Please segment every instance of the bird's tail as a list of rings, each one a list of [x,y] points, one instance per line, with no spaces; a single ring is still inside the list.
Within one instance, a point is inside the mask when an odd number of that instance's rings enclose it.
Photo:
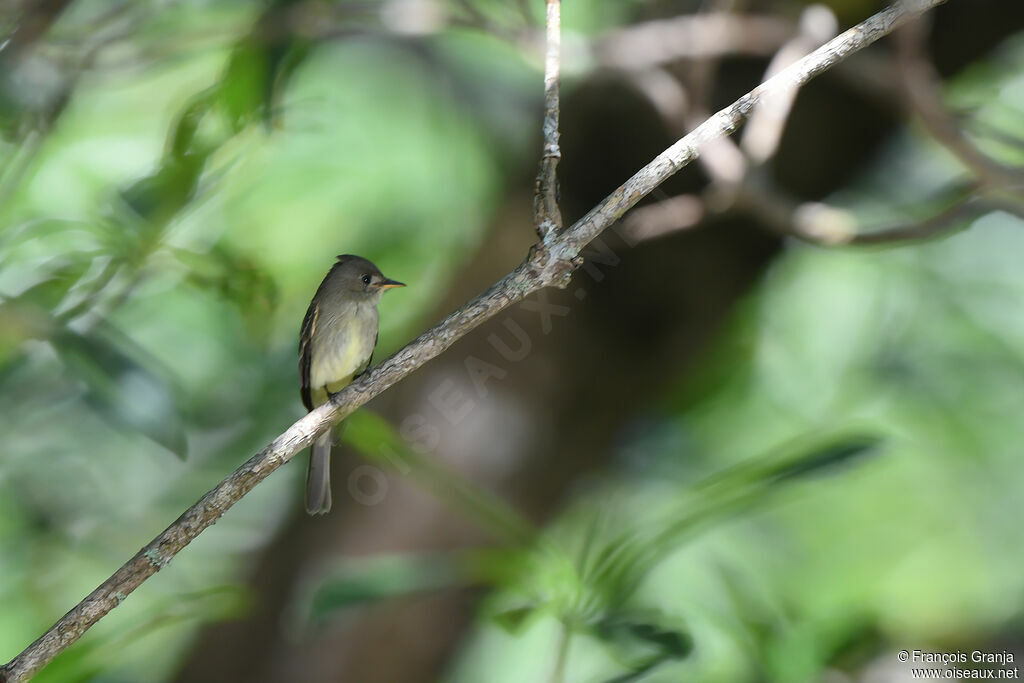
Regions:
[[[311,448],[307,477],[306,492],[306,512],[311,515],[323,515],[330,511],[332,504],[330,481],[330,457],[333,438],[332,430],[329,430],[315,440]]]

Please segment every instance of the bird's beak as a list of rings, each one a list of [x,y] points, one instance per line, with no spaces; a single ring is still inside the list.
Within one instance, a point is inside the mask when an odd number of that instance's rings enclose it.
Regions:
[[[403,287],[406,285],[401,282],[385,278],[379,282],[377,286],[382,290],[387,290],[392,288]]]

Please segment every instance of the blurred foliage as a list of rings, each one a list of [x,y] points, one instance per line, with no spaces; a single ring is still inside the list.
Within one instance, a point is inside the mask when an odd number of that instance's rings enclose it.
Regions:
[[[324,576],[315,588],[315,592],[310,596],[307,618],[314,626],[337,615],[340,611],[349,609],[363,603],[441,589],[460,584],[465,578],[447,557],[398,557],[384,556],[349,562]]]
[[[342,439],[351,444],[371,461],[390,467],[424,485],[446,503],[467,516],[497,539],[511,546],[532,545],[537,534],[528,521],[499,500],[453,472],[437,461],[416,451],[382,418],[365,412],[356,414],[346,420]]]
[[[411,287],[383,302],[380,358],[418,330],[480,241],[514,161],[528,160],[536,132],[537,66],[503,41],[463,28],[425,36],[361,3],[80,1],[63,10],[46,43],[23,58],[0,49],[0,426],[5,437],[0,477],[0,661],[14,655],[201,494],[298,416],[295,340],[307,299],[338,252],[360,252]],[[993,213],[951,239],[890,251],[828,251],[793,245],[776,264],[695,374],[689,370],[654,414],[640,415],[606,477],[577,496],[548,528],[535,530],[504,502],[406,445],[385,420],[365,411],[350,417],[344,438],[369,458],[417,481],[492,535],[495,546],[455,554],[372,558],[328,570],[301,600],[310,629],[365,603],[465,585],[491,587],[476,630],[448,674],[451,681],[547,680],[554,670],[563,681],[812,681],[832,669],[858,671],[897,647],[976,648],[1021,624],[1024,465],[1020,461],[1024,331],[1021,221]],[[201,623],[243,614],[251,598],[234,586],[249,561],[297,510],[300,470],[293,466],[258,487],[153,581],[41,674],[38,681],[161,680],[170,675]],[[947,154],[912,130],[900,135],[860,180],[831,199],[871,224],[920,218],[962,174]],[[948,92],[975,142],[1010,165],[1024,163],[1024,43],[1017,41],[965,73]],[[604,1],[566,4],[566,31],[577,38],[623,24],[641,2]],[[541,17],[515,2],[451,3],[451,15],[515,33]],[[865,14],[864,2],[836,2],[840,10]],[[292,21],[299,4],[315,13],[308,23]]]
[[[6,444],[0,466],[0,660],[10,658],[177,514],[300,414],[296,383],[296,335],[308,298],[338,253],[359,252],[410,284],[409,296],[382,304],[381,355],[407,339],[481,237],[502,175],[487,130],[470,118],[444,73],[430,71],[403,40],[301,36],[286,18],[291,3],[185,2],[96,2],[73,2],[52,26],[53,39],[21,61],[4,51],[0,103],[0,419]],[[217,600],[189,600],[186,596],[235,579],[249,552],[265,543],[295,509],[299,470],[291,468],[238,505],[213,541],[197,540],[152,591],[142,591],[40,676],[39,680],[88,680],[101,671],[110,680],[155,680],[166,674],[203,620],[230,617],[238,608]],[[507,68],[510,97],[520,97],[522,62]],[[468,63],[481,48],[443,57]],[[329,18],[344,26],[347,9],[342,3]]]

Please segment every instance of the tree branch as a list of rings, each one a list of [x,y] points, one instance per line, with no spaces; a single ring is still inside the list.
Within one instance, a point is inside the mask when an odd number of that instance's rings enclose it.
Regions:
[[[303,417],[204,496],[19,655],[0,670],[0,683],[26,680],[74,642],[153,574],[170,562],[172,558],[250,490],[341,419],[450,347],[454,342],[502,310],[544,287],[566,287],[574,270],[581,262],[580,251],[651,191],[698,156],[701,145],[735,131],[764,94],[801,85],[843,59],[946,0],[902,0],[846,32],[745,95],[664,151],[565,232],[549,235],[546,245],[534,248],[522,264],[475,299],[463,306],[318,408]]]
[[[535,227],[539,236],[545,242],[562,229],[562,219],[558,203],[557,166],[561,156],[559,141],[559,83],[560,61],[560,0],[546,0],[546,43],[544,83],[545,95],[543,130],[543,151],[536,181],[534,204]]]

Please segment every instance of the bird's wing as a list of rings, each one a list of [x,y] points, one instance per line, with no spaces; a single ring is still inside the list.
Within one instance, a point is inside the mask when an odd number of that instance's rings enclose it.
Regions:
[[[310,383],[311,361],[311,342],[314,335],[319,314],[319,304],[315,301],[310,304],[303,321],[300,335],[299,356],[300,391],[303,403],[309,412],[313,409]]]

